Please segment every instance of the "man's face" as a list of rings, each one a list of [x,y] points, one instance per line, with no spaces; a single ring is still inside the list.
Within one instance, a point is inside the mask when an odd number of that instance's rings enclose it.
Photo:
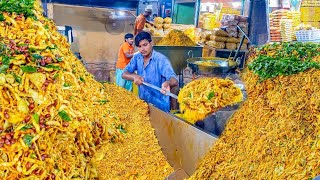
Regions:
[[[138,48],[139,52],[144,56],[148,56],[151,52],[153,47],[152,42],[151,43],[147,40],[143,40],[141,41],[140,42]]]
[[[126,41],[128,43],[131,45],[133,44],[134,40],[133,38],[127,38]]]
[[[146,12],[144,13],[146,18],[150,17],[152,13],[153,12]]]

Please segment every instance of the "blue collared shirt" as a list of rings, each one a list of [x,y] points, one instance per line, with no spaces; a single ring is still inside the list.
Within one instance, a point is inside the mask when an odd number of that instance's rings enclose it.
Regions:
[[[135,70],[137,70],[137,74],[142,77],[143,77],[145,82],[149,83],[161,88],[163,82],[167,81],[173,78],[178,79],[167,57],[160,53],[153,50],[152,55],[150,59],[148,64],[144,68],[144,59],[142,53],[136,53],[132,58],[129,64],[126,66],[125,71],[128,71],[130,73],[134,73]],[[139,95],[140,99],[152,104],[158,108],[166,112],[170,112],[170,100],[169,96],[163,95],[158,91],[144,85],[139,85]]]

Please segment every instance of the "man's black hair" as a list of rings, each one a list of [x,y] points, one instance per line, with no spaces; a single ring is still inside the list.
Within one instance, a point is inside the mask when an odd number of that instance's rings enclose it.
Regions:
[[[141,32],[136,35],[134,41],[135,39],[135,45],[138,46],[139,46],[140,41],[145,40],[149,41],[147,42],[152,42],[152,40],[151,35],[147,32],[143,31]]]
[[[133,38],[135,36],[133,34],[129,33],[127,33],[124,37],[125,40],[129,38]]]

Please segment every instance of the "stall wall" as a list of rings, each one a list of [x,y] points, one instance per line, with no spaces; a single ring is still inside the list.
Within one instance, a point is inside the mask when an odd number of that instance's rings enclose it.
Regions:
[[[175,4],[174,7],[173,22],[176,24],[194,24],[195,10],[195,3],[178,3],[180,4]]]
[[[134,29],[132,25],[135,19],[133,12],[126,12],[126,16],[121,18],[117,23],[124,23],[123,33],[115,34],[111,34],[107,32],[105,26],[107,25],[106,20],[112,10],[111,9],[64,5],[60,4],[48,4],[48,17],[53,19],[57,26],[62,26],[67,25],[72,27],[73,29],[74,42],[70,45],[73,52],[79,52],[81,57],[89,72],[95,75],[96,79],[99,81],[106,81],[110,80],[110,71],[114,70],[120,45],[124,42],[124,37],[125,33],[132,33]]]
[[[78,1],[72,0],[43,0],[41,1],[45,1],[48,3],[56,3],[72,5],[77,5],[95,7],[114,8],[131,9],[135,9],[137,5],[138,1],[139,0],[76,0]]]

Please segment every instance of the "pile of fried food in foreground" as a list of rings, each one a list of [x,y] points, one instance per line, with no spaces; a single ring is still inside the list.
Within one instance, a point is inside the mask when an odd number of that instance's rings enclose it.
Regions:
[[[195,173],[190,179],[295,179],[299,180],[304,179],[311,179],[320,174],[320,91],[320,70],[315,68],[309,68],[302,72],[293,73],[289,76],[277,76],[265,79],[263,74],[266,74],[262,67],[261,72],[255,73],[248,69],[244,72],[243,77],[248,93],[248,99],[229,121],[223,133],[212,149],[205,157],[198,167]],[[280,59],[297,57],[302,61],[319,62],[320,44],[284,43],[282,44],[270,44],[263,47],[252,52],[249,61],[251,64],[262,55]],[[279,69],[279,72],[273,71],[267,71],[267,73],[291,73],[293,68],[289,67],[288,69]],[[260,81],[262,76],[265,81]]]
[[[133,97],[132,93],[129,92],[124,89],[114,85],[110,85],[106,84],[106,90],[109,94],[110,105],[112,109],[117,109],[116,114],[122,121],[125,125],[126,134],[125,135],[125,143],[114,143],[116,144],[109,143],[103,144],[94,157],[94,163],[97,167],[101,179],[143,179],[162,180],[173,172],[173,168],[167,162],[163,154],[156,138],[149,119],[148,108],[147,104],[145,103],[137,97]]]
[[[178,115],[191,123],[194,123],[198,120],[202,120],[208,115],[220,109],[229,105],[233,105],[242,101],[243,95],[240,88],[235,85],[233,81],[229,79],[211,78],[200,78],[189,83],[180,90],[178,97],[178,101],[180,105],[180,110],[182,113],[182,115]]]
[[[0,179],[89,179],[98,178],[98,173],[91,160],[102,143],[116,144],[121,143],[126,143],[126,134],[125,123],[122,118],[116,117],[115,112],[121,109],[112,109],[110,98],[111,94],[86,71],[84,67],[71,51],[65,37],[60,34],[52,21],[42,16],[42,10],[38,1],[31,0],[15,1],[0,1]],[[162,165],[168,169],[168,174],[170,169],[165,161],[164,156],[158,152],[162,164],[150,164],[152,169],[161,169]],[[154,136],[150,136],[152,131],[151,126],[145,126],[152,142],[152,154],[156,148],[160,149]],[[144,113],[139,119],[146,121]],[[110,169],[117,171],[110,164]],[[110,91],[116,91],[116,88],[111,88]],[[152,163],[159,160],[152,159]],[[135,155],[140,155],[137,150]],[[118,173],[120,177],[124,174]],[[147,148],[144,152],[149,152]]]
[[[171,30],[170,32],[157,43],[157,45],[162,46],[196,46],[196,43],[193,41],[183,32],[179,30]]]

